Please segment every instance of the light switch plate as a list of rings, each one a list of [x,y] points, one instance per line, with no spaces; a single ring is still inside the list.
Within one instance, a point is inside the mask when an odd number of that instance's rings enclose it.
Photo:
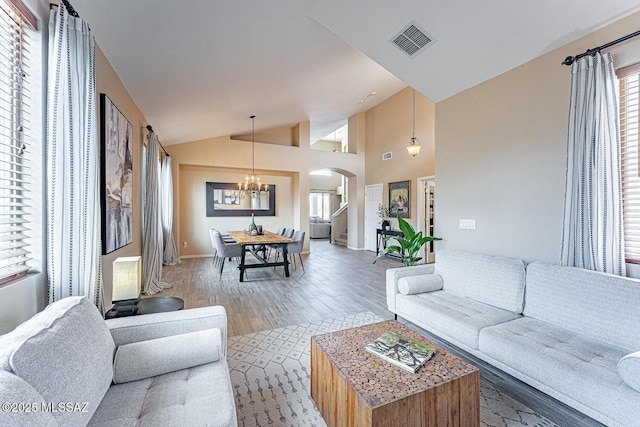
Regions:
[[[476,220],[470,219],[460,219],[459,222],[459,227],[460,229],[464,229],[475,230],[476,228]]]

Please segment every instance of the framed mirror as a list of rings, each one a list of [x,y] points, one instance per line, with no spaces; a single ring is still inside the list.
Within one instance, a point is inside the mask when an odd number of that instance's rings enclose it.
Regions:
[[[275,216],[275,208],[276,192],[275,185],[269,185],[269,192],[254,196],[248,194],[244,197],[240,197],[237,184],[232,183],[206,182],[206,213],[207,217],[227,216],[251,216],[252,212],[255,216]]]

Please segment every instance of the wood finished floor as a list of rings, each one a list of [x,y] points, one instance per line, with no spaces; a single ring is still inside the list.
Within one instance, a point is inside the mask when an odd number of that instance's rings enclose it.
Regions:
[[[332,245],[326,240],[312,240],[310,254],[302,255],[305,272],[299,264],[288,279],[283,276],[282,267],[249,270],[244,282],[239,282],[239,272],[236,265],[226,261],[221,280],[210,258],[197,258],[185,259],[180,265],[164,267],[162,280],[174,286],[156,296],[176,296],[185,300],[185,309],[213,305],[223,305],[227,310],[229,336],[240,335],[258,331],[330,318],[366,311],[370,311],[386,319],[393,317],[386,307],[385,284],[385,272],[387,268],[398,267],[402,265],[397,259],[382,259],[372,266],[373,252],[350,250],[341,246]]]
[[[368,251],[356,251],[330,244],[327,240],[312,240],[310,255],[303,255],[305,273],[300,266],[291,271],[291,277],[284,278],[281,266],[275,271],[271,268],[249,270],[244,283],[239,283],[239,272],[235,264],[227,262],[221,279],[210,258],[197,258],[185,259],[180,265],[163,267],[163,280],[174,287],[155,296],[175,296],[185,300],[185,309],[213,305],[223,305],[227,311],[229,336],[239,335],[367,311],[373,312],[384,319],[393,318],[393,314],[386,309],[385,269],[402,266],[399,260],[390,258],[380,259],[376,265],[372,265],[373,253]],[[570,408],[483,362],[458,350],[409,322],[399,319],[401,321],[479,368],[483,379],[561,426],[601,426],[597,422]]]

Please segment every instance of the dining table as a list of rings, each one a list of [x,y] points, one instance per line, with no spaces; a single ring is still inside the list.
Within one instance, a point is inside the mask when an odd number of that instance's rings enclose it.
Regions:
[[[293,242],[291,238],[275,233],[264,230],[261,234],[252,234],[244,230],[242,231],[228,231],[227,234],[238,244],[242,246],[241,256],[241,260],[238,267],[240,271],[240,282],[244,281],[245,270],[249,269],[271,267],[283,266],[285,277],[290,277],[287,245]],[[283,261],[270,261],[266,255],[266,248],[273,245],[281,247],[283,257]],[[246,263],[246,252],[251,252],[258,261],[258,263]]]

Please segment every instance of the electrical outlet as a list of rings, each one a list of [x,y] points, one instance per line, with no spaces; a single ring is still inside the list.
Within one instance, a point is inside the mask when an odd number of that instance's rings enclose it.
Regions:
[[[183,248],[187,248],[188,247],[188,243],[189,242],[185,241],[183,243]]]
[[[475,230],[476,228],[476,220],[466,219],[460,219],[459,222],[459,227],[460,229],[464,229]]]

